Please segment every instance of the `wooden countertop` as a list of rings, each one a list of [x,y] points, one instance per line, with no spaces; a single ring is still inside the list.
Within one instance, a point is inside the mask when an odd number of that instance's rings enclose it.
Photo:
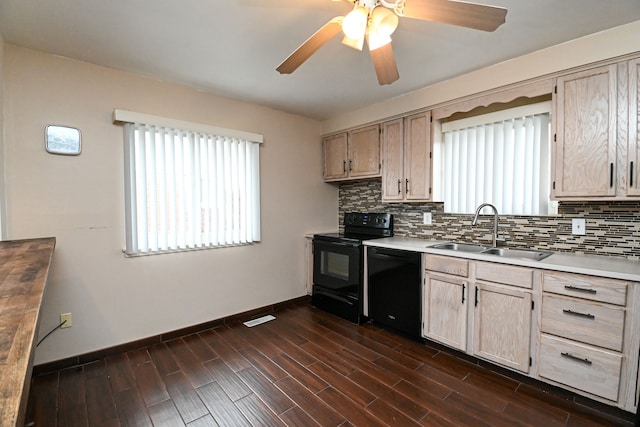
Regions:
[[[0,241],[0,426],[23,426],[35,350],[37,329],[41,305],[55,245],[55,238],[41,238],[24,240]]]

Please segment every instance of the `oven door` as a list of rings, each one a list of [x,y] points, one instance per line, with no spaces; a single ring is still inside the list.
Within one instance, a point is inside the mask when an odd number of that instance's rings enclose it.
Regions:
[[[362,276],[362,268],[361,264],[362,250],[362,244],[356,243],[326,241],[318,239],[313,239],[313,260],[314,264],[313,273],[313,281],[314,285],[318,285],[333,290],[346,292],[351,288],[359,288]]]

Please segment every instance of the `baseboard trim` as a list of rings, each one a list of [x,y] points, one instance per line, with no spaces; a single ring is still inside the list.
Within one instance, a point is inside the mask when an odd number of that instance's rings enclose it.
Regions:
[[[110,356],[116,354],[150,346],[156,344],[217,327],[226,324],[234,324],[254,319],[269,314],[273,314],[299,304],[310,304],[310,296],[304,294],[304,296],[228,316],[160,334],[88,353],[42,364],[33,367],[33,376],[40,375],[76,366],[87,364]]]

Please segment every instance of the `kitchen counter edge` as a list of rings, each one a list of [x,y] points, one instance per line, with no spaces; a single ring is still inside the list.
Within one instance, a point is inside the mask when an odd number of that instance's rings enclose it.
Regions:
[[[640,262],[607,256],[575,254],[555,252],[550,256],[540,261],[499,257],[495,255],[460,252],[443,249],[430,248],[429,246],[445,242],[441,240],[430,240],[414,238],[391,237],[364,241],[364,245],[385,248],[403,250],[475,260],[520,266],[540,269],[558,271],[632,281],[640,283]]]
[[[0,268],[3,272],[0,278],[0,297],[5,300],[0,302],[0,330],[8,333],[8,339],[0,349],[0,422],[0,426],[23,426],[29,390],[40,311],[56,242],[54,237],[0,241],[0,251],[2,262]]]

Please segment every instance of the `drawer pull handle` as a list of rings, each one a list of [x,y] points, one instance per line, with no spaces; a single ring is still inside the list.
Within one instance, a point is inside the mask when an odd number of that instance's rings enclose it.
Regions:
[[[561,356],[580,362],[584,363],[588,365],[590,365],[593,363],[587,358],[582,358],[572,355],[571,353],[561,352]]]
[[[563,309],[563,313],[576,316],[583,317],[590,319],[595,319],[595,316],[591,314],[587,313],[586,314],[584,313],[578,312],[568,309]]]
[[[587,293],[596,294],[597,292],[597,290],[593,289],[583,288],[570,285],[564,285],[565,289],[573,291],[585,292]]]

